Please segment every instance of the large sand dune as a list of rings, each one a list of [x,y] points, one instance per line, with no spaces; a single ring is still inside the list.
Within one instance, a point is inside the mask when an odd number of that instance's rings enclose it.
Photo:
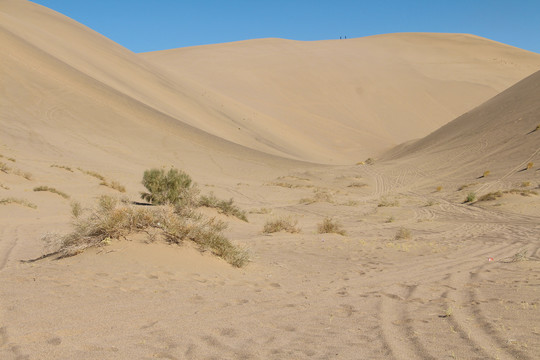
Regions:
[[[63,15],[26,1],[0,0],[0,349],[0,359],[536,359],[539,352],[540,225],[539,191],[540,55],[469,35],[443,34],[395,34],[337,41],[312,42],[266,39],[137,55]],[[70,202],[74,200],[91,209],[99,195],[119,196],[133,202],[140,201],[142,171],[148,168],[173,165],[190,173],[203,193],[231,199],[248,213],[247,223],[206,208],[197,210],[228,223],[227,237],[250,252],[251,262],[241,270],[185,241],[181,246],[149,240],[144,233],[129,235],[69,258],[23,262],[48,252],[41,237],[48,233],[67,233],[71,228]],[[295,219],[302,232],[264,234],[261,229],[270,220],[283,217]],[[327,217],[339,222],[347,234],[319,233],[318,226]],[[483,194],[500,191],[492,200],[463,203],[469,193]],[[94,177],[98,173],[127,187],[123,194]],[[67,200],[57,193],[32,191],[39,186],[50,186],[71,196]],[[374,156],[375,165],[320,165],[353,163]],[[393,143],[407,142],[385,152]]]

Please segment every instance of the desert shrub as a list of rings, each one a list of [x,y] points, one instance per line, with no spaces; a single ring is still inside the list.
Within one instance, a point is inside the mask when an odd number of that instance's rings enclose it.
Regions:
[[[482,177],[486,177],[490,175],[490,171],[488,169],[486,172],[485,170]]]
[[[441,186],[437,186],[436,189],[437,192],[439,192],[444,188]]]
[[[31,208],[36,209],[37,207],[36,205],[24,199],[9,197],[10,198],[6,198],[0,199],[0,205],[17,204]]]
[[[385,222],[387,223],[391,223],[395,221],[395,218],[392,216],[390,216],[390,218],[389,216]]]
[[[378,204],[378,207],[395,207],[399,206],[399,202],[400,201],[396,200],[391,201],[386,198],[381,198]]]
[[[144,171],[142,183],[149,192],[141,192],[141,198],[153,204],[170,204],[175,205],[180,204],[184,206],[190,206],[195,203],[197,193],[196,188],[190,176],[186,173],[178,169],[172,168],[167,172],[163,169],[154,169]]]
[[[54,188],[53,188],[46,186],[40,186],[34,188],[33,191],[38,192],[45,191],[53,193],[58,195],[66,199],[70,198],[69,197],[67,194]]]
[[[527,165],[526,169],[528,170],[532,168],[534,165],[534,163],[533,162],[529,162]]]
[[[70,205],[71,207],[71,212],[72,216],[76,219],[80,217],[82,214],[83,213],[83,209],[79,201],[72,201]]]
[[[96,172],[92,171],[85,170],[81,168],[78,168],[78,170],[85,174],[93,177],[104,182],[106,181],[105,177],[102,175]]]
[[[96,207],[86,216],[82,216],[79,210],[73,220],[74,231],[56,240],[57,242],[55,251],[60,257],[71,256],[81,252],[88,248],[106,245],[112,239],[124,238],[129,235],[154,229],[160,232],[165,240],[171,243],[179,244],[186,240],[194,241],[201,250],[208,250],[235,266],[240,267],[246,264],[248,260],[247,252],[233,245],[223,234],[226,224],[222,222],[207,218],[181,207],[174,207],[170,205],[155,207],[136,206],[122,203],[118,199],[108,196],[101,196]],[[46,240],[51,241],[50,236]]]
[[[120,192],[123,193],[127,192],[126,191],[125,187],[118,182],[117,181],[113,181],[109,183],[108,181],[102,181],[100,184],[100,185],[105,186]]]
[[[324,219],[322,223],[318,224],[318,233],[322,234],[325,233],[334,233],[339,234],[344,236],[346,234],[345,230],[342,229],[341,224],[340,224],[336,221],[332,220],[332,219],[328,217]]]
[[[531,186],[531,183],[529,181],[525,181],[521,183],[521,187],[527,187]]]
[[[465,200],[464,199],[464,203],[470,203],[475,201],[476,199],[476,194],[473,192],[469,192]]]
[[[375,164],[375,160],[374,159],[370,157],[371,158],[367,158],[365,161],[364,160],[365,164],[369,165],[373,165]]]
[[[435,201],[430,199],[431,200],[428,200],[425,206],[428,207],[433,206],[439,204]]]
[[[324,202],[333,203],[333,200],[332,195],[325,190],[320,189],[316,189],[314,192],[313,196],[310,198],[303,198],[299,200],[300,205],[301,204],[305,204],[307,205],[319,202]]]
[[[536,131],[540,130],[540,124],[538,125],[537,125],[535,129],[532,131]]]
[[[228,216],[232,216],[236,217],[241,220],[248,222],[246,212],[242,210],[234,204],[234,200],[232,198],[228,200],[221,200],[216,197],[212,192],[207,196],[204,195],[199,198],[198,206],[202,206],[217,209],[221,213]]]
[[[412,238],[412,235],[410,230],[406,228],[401,228],[396,232],[395,236],[395,240],[405,239],[409,239]]]
[[[298,223],[297,220],[293,220],[290,218],[281,217],[276,219],[270,220],[266,222],[263,229],[263,233],[273,233],[283,231],[291,233],[299,233],[300,229],[297,226]]]
[[[7,190],[9,190],[9,187],[1,183],[0,184],[0,188]]]
[[[272,213],[272,209],[266,208],[262,208],[258,209],[253,209],[248,212],[251,214],[268,214]]]

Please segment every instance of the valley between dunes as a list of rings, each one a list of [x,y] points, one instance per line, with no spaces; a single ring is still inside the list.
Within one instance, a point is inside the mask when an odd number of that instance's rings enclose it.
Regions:
[[[469,34],[388,34],[355,39],[307,42],[265,39],[136,54],[59,13],[24,0],[0,0],[0,251],[0,359],[536,359],[540,349],[540,55]],[[249,253],[250,262],[239,269],[187,240],[177,246],[159,238],[151,242],[143,231],[104,242],[77,255],[60,259],[50,256],[31,262],[50,251],[42,239],[46,234],[66,234],[72,229],[71,201],[79,201],[86,210],[94,207],[99,196],[108,195],[139,204],[144,170],[175,167],[189,173],[202,193],[230,199],[247,213],[248,223],[205,207],[196,210],[227,223],[226,237]],[[285,217],[297,222],[300,232],[263,233],[265,223]],[[340,224],[345,233],[319,233],[318,226],[327,217]],[[34,189],[41,186],[54,188],[70,197]],[[125,193],[114,189],[115,182],[125,187]]]

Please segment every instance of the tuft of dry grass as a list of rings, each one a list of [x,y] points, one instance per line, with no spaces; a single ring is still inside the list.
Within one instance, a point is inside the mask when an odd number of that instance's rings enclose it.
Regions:
[[[106,181],[102,181],[100,184],[100,185],[105,186],[118,191],[122,193],[125,193],[126,191],[125,187],[118,182],[114,181],[110,182],[110,183]]]
[[[123,203],[117,199],[109,196],[101,196],[96,207],[86,216],[82,216],[82,210],[73,210],[79,206],[72,206],[72,212],[75,216],[73,221],[74,231],[62,237],[45,237],[46,241],[55,249],[54,253],[61,257],[76,255],[88,248],[106,245],[113,239],[125,238],[132,234],[156,230],[167,242],[179,244],[187,240],[192,241],[198,245],[201,250],[208,250],[227,261],[232,265],[238,267],[244,266],[249,261],[247,252],[233,245],[222,233],[228,225],[212,218],[207,218],[188,209],[168,205],[152,207],[144,206],[137,206]]]
[[[457,190],[460,191],[472,186],[476,185],[478,183],[471,183],[469,184],[464,184],[460,186],[459,186]]]
[[[2,162],[0,162],[0,171],[4,172],[5,173],[10,173],[11,169],[6,163]]]
[[[324,219],[322,223],[318,224],[317,230],[318,229],[318,234],[329,233],[334,233],[339,234],[345,236],[346,232],[337,221],[332,220],[332,219],[328,217]]]
[[[2,162],[0,162],[0,171],[4,172],[4,173],[8,174],[10,173],[15,175],[20,176],[28,180],[32,180],[33,179],[33,175],[31,173],[22,171],[22,170],[16,168],[12,168],[10,167],[6,164]]]
[[[37,207],[36,205],[24,199],[9,197],[10,198],[6,198],[0,199],[0,205],[17,204],[28,207],[34,209],[38,208]]]
[[[387,218],[385,222],[387,223],[391,223],[395,221],[395,217],[391,216]]]
[[[262,208],[258,209],[253,209],[248,212],[251,214],[268,214],[272,213],[272,209],[266,208]]]
[[[233,216],[248,223],[248,220],[245,211],[236,206],[233,199],[225,200],[221,200],[216,197],[212,192],[208,196],[202,195],[198,201],[198,205],[201,206],[211,208],[215,208],[221,213],[228,216]]]
[[[348,187],[355,188],[362,188],[368,186],[366,183],[358,182],[354,182],[350,184],[349,183]]]
[[[78,170],[87,175],[91,176],[104,182],[106,182],[106,181],[105,177],[98,173],[97,172],[85,170],[79,167]]]
[[[412,238],[412,234],[410,230],[406,228],[401,228],[396,232],[395,236],[395,240],[407,239],[411,239]]]
[[[534,165],[534,163],[533,162],[529,162],[527,165],[526,169],[528,170],[532,168]]]
[[[444,188],[441,186],[437,186],[436,189],[437,192],[439,192]]]
[[[53,188],[46,186],[45,186],[34,187],[33,191],[38,192],[45,191],[53,193],[58,195],[66,199],[68,199],[70,196],[65,193],[54,188]]]
[[[365,164],[369,165],[373,165],[375,164],[375,160],[374,159],[370,157],[371,158],[367,158],[365,161],[364,160]]]
[[[7,190],[11,189],[7,186],[1,183],[0,184],[0,188]]]
[[[527,196],[538,195],[537,191],[526,189],[511,189],[509,190],[492,192],[484,195],[477,200],[480,201],[490,201],[498,199],[496,198],[500,198],[505,194],[517,194],[523,196]]]
[[[50,167],[63,169],[70,172],[74,172],[73,171],[71,167],[62,165],[53,164],[51,165],[50,166]]]
[[[531,186],[531,183],[529,181],[525,181],[521,183],[521,187],[527,187]]]
[[[382,198],[379,200],[378,207],[395,207],[399,206],[399,201],[397,200],[392,200],[394,201],[389,200],[386,198]]]
[[[486,177],[490,175],[490,171],[488,170],[486,170],[486,172],[485,170],[482,176],[482,177]]]
[[[265,224],[263,229],[263,233],[273,233],[283,231],[291,233],[299,233],[301,229],[297,227],[298,221],[287,217],[277,218],[272,220],[268,220]]]
[[[305,204],[307,205],[320,202],[324,202],[333,203],[334,201],[331,194],[325,190],[317,189],[314,192],[313,196],[310,198],[303,198],[299,200],[300,205],[301,204]]]

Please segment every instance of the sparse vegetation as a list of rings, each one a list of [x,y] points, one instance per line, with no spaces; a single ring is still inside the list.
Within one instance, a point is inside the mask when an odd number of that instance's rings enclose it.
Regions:
[[[73,218],[77,219],[82,215],[83,211],[83,209],[79,201],[72,201],[70,205],[71,205],[71,213],[73,217]]]
[[[540,124],[538,125],[537,125],[535,129],[534,128],[533,132],[536,131],[540,130]]]
[[[537,191],[525,189],[511,189],[509,190],[492,192],[484,195],[477,200],[480,201],[491,201],[501,197],[505,194],[518,194],[522,196],[527,196],[538,195]]]
[[[58,165],[56,164],[52,164],[50,167],[63,169],[70,172],[73,172],[72,168],[68,166]]]
[[[7,190],[9,190],[9,187],[1,183],[0,184],[0,188]]]
[[[236,217],[241,220],[248,222],[248,220],[246,216],[246,212],[237,207],[234,203],[234,201],[232,198],[228,200],[221,200],[216,197],[213,193],[209,193],[211,194],[207,196],[204,195],[200,197],[198,204],[197,205],[216,209],[221,213],[228,216],[232,216]]]
[[[325,190],[318,189],[314,191],[314,193],[313,197],[309,198],[303,198],[299,200],[300,205],[301,204],[305,204],[307,205],[319,202],[324,202],[333,203],[333,199],[331,194]]]
[[[374,159],[370,157],[371,158],[367,158],[365,161],[364,160],[365,164],[369,165],[373,165],[375,164],[375,160]]]
[[[387,218],[385,222],[387,223],[391,223],[395,221],[395,218],[392,216],[391,216]]]
[[[16,162],[16,159],[11,157],[7,158],[7,159],[12,162]]]
[[[533,162],[529,162],[527,165],[526,169],[528,170],[532,168],[534,165],[534,163]]]
[[[437,192],[439,192],[444,188],[441,186],[437,186],[436,189]]]
[[[293,184],[280,181],[282,182],[273,182],[268,184],[268,185],[273,186],[277,186],[287,188],[313,188],[314,186],[310,184]]]
[[[433,206],[439,204],[435,201],[430,199],[431,200],[428,200],[425,206],[428,207]]]
[[[486,172],[485,170],[482,176],[483,177],[485,178],[486,177],[490,175],[490,171],[488,169]]]
[[[272,209],[266,208],[261,208],[259,209],[254,209],[249,211],[249,213],[254,214],[268,214],[272,213]]]
[[[362,188],[368,186],[366,183],[358,182],[354,182],[350,184],[349,183],[348,187],[355,188]]]
[[[156,207],[144,207],[125,204],[110,196],[103,196],[99,198],[97,207],[87,216],[81,216],[81,210],[73,211],[77,206],[72,207],[72,212],[79,215],[74,217],[74,229],[71,233],[59,238],[49,236],[44,239],[55,247],[54,253],[62,257],[75,255],[88,248],[106,245],[113,239],[120,239],[136,233],[147,232],[151,229],[158,231],[165,240],[171,243],[179,244],[186,240],[190,240],[197,244],[201,250],[209,250],[234,266],[240,267],[248,263],[248,257],[245,251],[234,246],[223,234],[226,224],[222,222],[207,218],[188,209],[177,206],[167,205]]]
[[[525,249],[523,249],[519,251],[512,256],[507,258],[501,259],[501,262],[511,263],[512,262],[518,262],[525,261],[529,260],[527,256],[527,250]]]
[[[291,233],[299,233],[301,229],[297,227],[298,221],[287,217],[282,217],[276,219],[270,220],[266,222],[263,229],[263,233],[273,233],[283,231]]]
[[[341,205],[348,206],[358,206],[359,204],[359,202],[355,200],[350,200],[346,201],[347,202],[341,204]]]
[[[97,172],[85,170],[81,168],[77,168],[78,170],[87,175],[91,176],[100,180],[104,182],[106,182],[106,181],[105,177],[98,173]]]
[[[394,201],[389,200],[386,198],[381,198],[378,204],[378,207],[395,207],[399,206],[399,201],[397,200],[392,200]]]
[[[395,240],[407,239],[411,239],[412,237],[411,231],[409,229],[405,228],[401,228],[396,232],[395,236]]]
[[[110,183],[106,181],[103,181],[99,184],[110,188],[111,188],[118,191],[122,193],[125,193],[126,191],[125,187],[118,182],[114,181],[110,182]]]
[[[144,172],[142,183],[149,192],[141,192],[141,198],[153,204],[167,204],[187,206],[191,206],[195,204],[198,191],[190,176],[186,173],[178,169],[172,168],[167,172],[163,169],[158,169],[154,168]]]
[[[9,197],[10,198],[6,198],[0,199],[0,205],[17,204],[31,208],[36,209],[37,207],[36,205],[24,199]]]
[[[46,186],[40,186],[34,188],[33,191],[38,192],[45,191],[53,193],[58,195],[66,199],[70,198],[69,197],[67,194],[54,188],[53,188]]]
[[[476,183],[472,183],[468,184],[464,184],[460,186],[459,186],[457,190],[460,191],[461,191],[469,187],[476,185]]]
[[[464,203],[471,203],[475,201],[476,201],[476,194],[473,192],[469,192],[465,200],[464,199]]]
[[[20,176],[28,180],[32,180],[33,176],[31,173],[22,171],[22,170],[14,168],[9,167],[8,165],[2,162],[0,162],[0,171],[4,172],[4,173],[8,174],[10,173],[15,175]]]
[[[0,162],[0,171],[5,172],[3,173],[8,173],[12,170],[11,169],[6,163],[2,162]]]
[[[322,234],[325,233],[334,233],[339,234],[345,236],[346,234],[345,230],[342,229],[341,224],[340,224],[336,221],[332,220],[332,219],[328,217],[324,219],[322,223],[318,224],[318,233]]]
[[[525,181],[521,183],[521,187],[527,187],[531,186],[531,183],[529,181]]]

